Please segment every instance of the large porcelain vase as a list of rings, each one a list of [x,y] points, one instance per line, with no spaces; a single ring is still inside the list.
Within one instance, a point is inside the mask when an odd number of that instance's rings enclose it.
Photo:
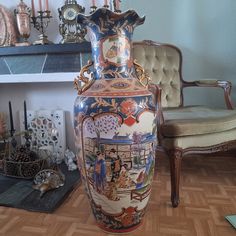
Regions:
[[[134,10],[118,14],[104,8],[100,8],[89,16],[78,15],[78,22],[87,26],[92,46],[92,52],[94,64],[93,79],[89,80],[85,75],[92,63],[82,68],[80,78],[74,81],[79,93],[74,106],[75,130],[78,164],[94,216],[99,227],[106,231],[113,232],[128,232],[138,227],[142,222],[147,205],[151,190],[151,184],[154,172],[154,167],[156,135],[155,116],[156,112],[153,103],[152,95],[148,90],[146,84],[143,80],[145,76],[141,67],[133,61],[131,49],[132,45],[132,36],[134,28],[144,22],[144,18],[140,18]],[[84,84],[80,86],[80,79]]]

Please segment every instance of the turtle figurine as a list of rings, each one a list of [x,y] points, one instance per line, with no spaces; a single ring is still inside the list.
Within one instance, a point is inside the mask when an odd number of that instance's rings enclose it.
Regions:
[[[65,181],[65,177],[63,173],[59,170],[47,169],[45,169],[39,172],[38,172],[34,179],[34,183],[32,187],[35,189],[40,191],[40,199],[47,191],[51,190],[56,189],[64,185]]]

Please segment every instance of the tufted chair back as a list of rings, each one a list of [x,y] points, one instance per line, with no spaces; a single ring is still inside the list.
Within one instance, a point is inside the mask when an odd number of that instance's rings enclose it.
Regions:
[[[150,77],[152,82],[159,85],[162,89],[162,96],[161,101],[163,107],[177,107],[182,106],[183,102],[182,85],[181,69],[182,63],[182,58],[181,51],[176,47],[172,45],[164,44],[159,44],[155,42],[146,40],[141,42],[133,42],[133,58],[143,67]]]

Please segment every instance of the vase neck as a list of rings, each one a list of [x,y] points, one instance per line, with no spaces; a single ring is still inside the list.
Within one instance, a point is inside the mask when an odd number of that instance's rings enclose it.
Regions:
[[[92,46],[92,52],[95,70],[94,77],[96,79],[111,79],[119,77],[120,78],[129,78],[133,71],[133,61],[131,53],[133,31],[136,26],[141,24],[144,22],[144,18],[140,18],[135,11],[131,10],[121,14],[118,14],[104,8],[100,8],[91,15],[87,16],[81,15],[83,14],[78,15],[78,23],[86,25],[88,30],[89,36]]]
[[[130,38],[128,38],[124,35],[116,35],[108,36],[100,40],[91,40],[92,48],[92,54],[94,63],[95,75],[95,79],[102,79],[100,78],[110,79],[118,77],[122,77],[127,78],[133,71],[133,61],[131,53],[132,44]]]

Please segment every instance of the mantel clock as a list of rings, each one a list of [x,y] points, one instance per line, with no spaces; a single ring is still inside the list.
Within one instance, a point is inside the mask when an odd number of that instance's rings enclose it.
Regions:
[[[69,43],[80,42],[85,41],[84,36],[85,38],[86,32],[86,28],[76,22],[76,17],[79,13],[83,13],[85,12],[85,8],[78,4],[76,0],[66,0],[64,5],[59,9],[58,10],[59,14],[59,18],[61,22],[59,26],[59,31],[62,36],[61,44],[62,43]]]

